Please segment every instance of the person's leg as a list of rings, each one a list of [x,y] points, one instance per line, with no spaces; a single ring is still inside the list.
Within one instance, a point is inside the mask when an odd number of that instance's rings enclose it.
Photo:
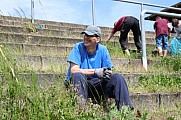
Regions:
[[[126,43],[128,34],[131,28],[131,25],[133,24],[131,24],[129,19],[131,18],[126,18],[124,22],[123,23],[122,27],[120,31],[120,37],[119,41],[121,45],[122,50],[126,50],[127,48]]]
[[[136,18],[131,18],[134,20],[134,24],[131,28],[131,29],[133,33],[134,38],[134,42],[136,47],[139,52],[142,50],[142,46],[140,41],[141,37],[141,33],[140,29],[139,22]]]
[[[111,98],[115,98],[116,105],[118,110],[120,110],[123,105],[129,106],[131,108],[129,109],[134,109],[134,108],[130,100],[129,92],[128,89],[127,84],[124,78],[121,74],[117,73],[116,73],[112,75],[110,80],[108,81],[105,89],[105,93],[107,96],[107,97]]]
[[[101,80],[97,78],[93,78],[93,79],[88,80],[88,97],[91,98],[92,98],[93,102],[93,103],[100,104],[103,100],[105,97],[104,93],[103,92],[104,87],[103,89],[102,85],[102,81]]]
[[[78,95],[78,103],[79,101],[81,105],[85,105],[87,101],[87,98],[92,98],[96,103],[100,103],[100,102],[103,98],[103,90],[101,85],[101,81],[97,78],[87,80],[87,78],[84,74],[80,73],[76,73],[74,74],[73,74],[72,78],[73,80],[75,93]]]
[[[77,102],[80,106],[84,107],[85,103],[86,105],[88,94],[88,87],[87,78],[84,74],[80,73],[76,73],[72,75],[72,78],[74,86],[74,91],[77,96],[78,94],[77,98]]]
[[[168,35],[164,34],[166,35],[163,35],[163,45],[164,57],[166,57],[168,52]]]
[[[159,55],[159,56],[163,56],[162,51],[162,35],[160,35],[156,37],[156,47],[158,51]]]

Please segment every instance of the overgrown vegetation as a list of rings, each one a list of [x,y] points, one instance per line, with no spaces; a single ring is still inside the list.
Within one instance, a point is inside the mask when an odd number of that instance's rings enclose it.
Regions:
[[[127,107],[124,107],[121,112],[115,109],[114,104],[111,109],[109,113],[104,112],[104,108],[98,105],[88,102],[87,108],[83,109],[76,104],[76,95],[69,91],[73,91],[73,88],[67,91],[63,83],[64,77],[59,78],[61,79],[56,79],[47,82],[43,81],[39,82],[37,76],[36,78],[36,73],[31,73],[31,77],[27,77],[19,76],[18,70],[15,72],[18,78],[18,82],[13,78],[9,68],[5,62],[3,57],[1,55],[0,60],[0,70],[2,74],[1,78],[0,99],[1,103],[0,116],[1,120],[14,119],[31,119],[35,120],[39,119],[44,120],[61,119],[59,120],[75,119],[79,120],[80,119],[117,119],[128,120],[132,120],[136,118],[134,111],[130,111]],[[6,56],[9,62],[13,63],[10,55],[6,49]],[[16,69],[16,67],[14,64],[13,68]]]
[[[117,111],[116,107],[112,103],[109,107],[109,112],[105,112],[102,106],[96,104],[92,104],[92,102],[88,102],[86,109],[82,108],[76,104],[76,95],[72,93],[73,88],[67,91],[63,83],[64,76],[59,79],[54,79],[53,81],[43,82],[39,82],[37,76],[36,78],[36,73],[31,73],[31,77],[26,77],[18,76],[18,82],[16,82],[11,73],[8,67],[1,56],[0,64],[1,66],[0,70],[3,76],[1,80],[0,97],[1,104],[0,115],[2,120],[11,119],[35,119],[33,120],[42,119],[58,119],[65,120],[69,119],[76,120],[84,119],[111,120],[133,120],[137,119],[136,115],[136,111],[130,111],[127,107],[123,107],[122,111]],[[169,89],[180,90],[180,79],[175,76],[154,75],[147,77],[141,77],[139,81],[140,85],[144,87],[144,89],[153,92],[159,92],[164,86],[164,89],[171,88]],[[19,74],[18,70],[10,53],[5,49],[6,56],[15,70],[16,75]],[[152,114],[146,110],[142,111],[142,115],[141,120],[146,120],[152,117]],[[172,65],[177,62],[169,62],[168,66],[170,67],[172,63]],[[177,113],[177,110],[173,111]],[[161,112],[156,114],[162,114]],[[174,118],[169,116],[168,116],[170,118]],[[169,114],[172,116],[173,114]]]
[[[180,77],[176,74],[170,74],[172,75],[166,74],[167,75],[161,74],[153,74],[155,75],[144,76],[140,77],[138,81],[140,87],[143,87],[145,92],[146,92],[146,91],[151,93],[152,92],[166,92],[164,91],[171,92],[180,92],[181,88],[181,77]]]

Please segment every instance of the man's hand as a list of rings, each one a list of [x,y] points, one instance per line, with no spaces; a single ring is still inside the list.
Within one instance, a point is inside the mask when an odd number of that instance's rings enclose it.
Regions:
[[[98,78],[109,79],[110,79],[110,77],[112,74],[112,72],[110,68],[98,68],[100,69],[95,69],[94,74],[98,76]]]
[[[108,44],[109,40],[104,41],[107,43],[105,44]]]
[[[103,79],[108,79],[109,81],[112,74],[111,68],[105,68],[103,76]]]
[[[104,68],[97,68],[99,69],[95,69],[94,74],[98,76],[98,78],[102,78],[104,73]]]
[[[114,34],[112,33],[109,35],[108,36],[106,41],[106,45],[108,43]]]

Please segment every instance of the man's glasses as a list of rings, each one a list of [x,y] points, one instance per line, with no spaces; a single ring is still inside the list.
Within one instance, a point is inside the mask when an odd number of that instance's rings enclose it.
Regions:
[[[96,35],[89,35],[85,33],[85,36],[88,37],[99,37]]]
[[[96,39],[97,35],[91,35],[85,34],[84,37],[84,41],[89,42],[96,41]]]

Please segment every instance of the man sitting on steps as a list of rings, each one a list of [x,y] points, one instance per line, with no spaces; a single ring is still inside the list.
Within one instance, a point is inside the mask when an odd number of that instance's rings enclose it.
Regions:
[[[69,58],[68,56],[68,61],[70,64],[65,82],[67,84],[71,79],[75,87],[74,88],[75,91],[78,95],[77,100],[78,104],[82,106],[84,108],[85,105],[89,96],[91,98],[98,103],[101,103],[101,101],[105,101],[108,98],[114,98],[118,110],[120,110],[123,105],[127,105],[130,109],[134,109],[132,103],[131,103],[128,89],[127,84],[124,78],[121,74],[117,73],[112,74],[111,68],[113,68],[112,62],[108,51],[106,47],[99,43],[101,40],[101,31],[99,27],[95,26],[88,26],[86,30],[81,33],[84,34],[84,41],[76,44],[75,45],[70,53]]]

